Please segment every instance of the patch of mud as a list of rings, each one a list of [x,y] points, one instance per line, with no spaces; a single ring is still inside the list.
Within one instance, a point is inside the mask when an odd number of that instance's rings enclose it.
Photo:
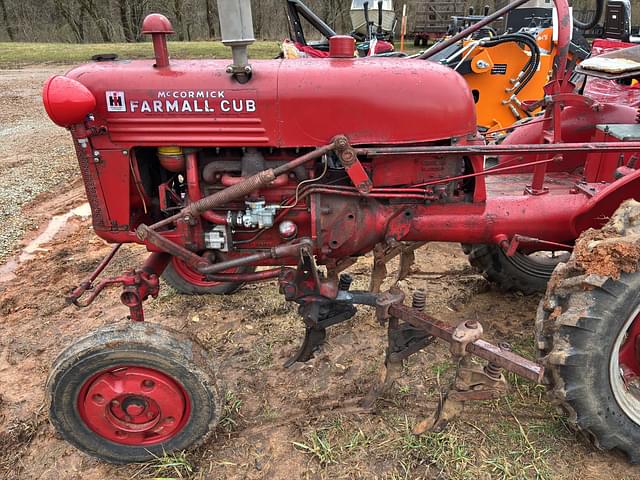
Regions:
[[[91,211],[88,203],[85,203],[64,214],[52,217],[43,232],[39,234],[36,238],[28,243],[17,258],[11,259],[0,267],[0,284],[12,280],[16,278],[15,271],[20,263],[30,260],[35,256],[36,252],[46,252],[42,245],[52,241],[61,229],[66,226],[70,219],[74,217],[85,219],[91,217]]]
[[[576,269],[587,274],[595,274],[615,278],[619,278],[621,272],[632,272],[637,271],[640,263],[640,202],[629,200],[622,204],[606,225],[600,230],[589,229],[580,236],[576,243],[573,256],[568,264],[568,269]]]

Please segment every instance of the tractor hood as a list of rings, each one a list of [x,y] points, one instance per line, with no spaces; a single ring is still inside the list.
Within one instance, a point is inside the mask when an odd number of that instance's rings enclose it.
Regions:
[[[152,61],[111,61],[90,63],[70,71],[66,76],[84,86],[96,99],[94,119],[107,128],[107,135],[93,140],[125,146],[145,145],[309,147],[327,143],[337,134],[346,134],[353,145],[382,144],[396,145],[438,141],[476,133],[476,118],[473,98],[463,78],[450,69],[431,62],[386,58],[331,58],[252,61],[253,73],[249,82],[241,84],[226,72],[227,60],[172,61],[168,68],[155,68]],[[50,84],[50,89],[60,82]]]

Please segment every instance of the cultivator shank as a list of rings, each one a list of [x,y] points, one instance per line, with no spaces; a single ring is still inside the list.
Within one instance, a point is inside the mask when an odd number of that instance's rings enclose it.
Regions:
[[[449,343],[452,359],[457,365],[455,378],[448,391],[443,394],[437,410],[430,419],[419,423],[415,428],[415,433],[441,429],[460,412],[467,401],[496,399],[505,394],[508,386],[502,370],[510,371],[536,383],[543,381],[544,369],[541,365],[512,352],[508,344],[495,345],[482,339],[483,329],[481,324],[474,320],[462,321],[455,327],[434,318],[423,312],[427,302],[425,291],[421,290],[414,292],[411,306],[404,305],[405,295],[396,285],[386,292],[350,291],[351,277],[343,273],[338,284],[324,277],[317,269],[311,256],[303,256],[297,269],[284,269],[279,281],[280,289],[287,299],[300,304],[299,311],[305,325],[305,337],[299,350],[284,366],[289,367],[295,363],[308,361],[325,340],[327,327],[349,320],[356,314],[356,305],[374,306],[376,318],[380,324],[387,326],[388,342],[384,363],[381,367],[378,380],[362,401],[362,407],[369,409],[373,408],[378,397],[386,392],[401,374],[403,362],[411,356],[439,339]],[[483,367],[471,361],[473,355],[488,362]]]

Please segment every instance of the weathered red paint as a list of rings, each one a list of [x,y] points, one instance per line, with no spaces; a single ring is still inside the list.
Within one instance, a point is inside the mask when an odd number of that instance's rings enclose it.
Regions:
[[[252,61],[252,79],[241,84],[225,71],[229,61],[173,61],[158,69],[151,60],[91,63],[70,71],[65,80],[50,80],[45,103],[54,121],[60,121],[64,103],[50,101],[76,91],[81,100],[71,127],[98,235],[111,242],[142,242],[152,251],[181,252],[196,264],[204,260],[193,253],[205,250],[205,234],[246,210],[245,200],[261,199],[276,209],[275,226],[263,229],[229,226],[229,259],[250,259],[253,265],[280,266],[298,262],[297,255],[275,257],[268,252],[285,243],[276,226],[284,220],[296,223],[297,239],[308,238],[318,262],[326,263],[367,253],[378,243],[389,240],[511,244],[514,238],[534,238],[537,245],[570,244],[584,229],[599,225],[625,198],[640,198],[640,171],[631,159],[640,153],[638,142],[616,142],[597,133],[597,123],[635,123],[636,112],[628,107],[600,104],[572,93],[567,77],[556,78],[546,87],[546,115],[519,127],[500,145],[486,145],[476,130],[473,99],[462,77],[450,69],[426,61],[368,57],[360,59],[346,56],[340,58]],[[162,168],[156,149],[161,146],[181,146],[185,152],[185,177],[182,185],[175,171]],[[565,0],[555,1],[560,20],[559,63],[565,62],[569,36],[569,10]],[[240,197],[224,195],[241,187],[259,171],[279,173]],[[212,194],[231,199],[199,213],[197,206]],[[263,158],[242,165],[245,147],[256,147]],[[498,156],[499,166],[492,170],[484,170],[486,156]],[[141,224],[155,226],[140,237],[135,231]],[[86,119],[89,98],[94,98],[93,119]],[[243,277],[258,280],[271,277],[271,272]],[[614,178],[613,171],[625,172],[622,178]],[[356,159],[342,155],[347,151],[357,154]],[[309,153],[322,145],[322,152]]]

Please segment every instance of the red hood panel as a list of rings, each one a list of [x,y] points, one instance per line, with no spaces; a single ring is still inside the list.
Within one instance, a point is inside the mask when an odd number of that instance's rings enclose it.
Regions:
[[[228,60],[198,61],[173,61],[169,68],[155,69],[150,61],[122,61],[86,64],[66,74],[84,85],[94,94],[97,102],[95,116],[97,121],[106,120],[110,141],[103,137],[102,141],[125,147],[137,145],[234,146],[308,147],[327,143],[337,134],[346,134],[353,144],[395,144],[429,142],[475,132],[475,111],[472,97],[462,77],[449,69],[430,62],[383,58],[359,59],[313,59],[252,61],[253,75],[248,83],[241,85],[225,72]]]

